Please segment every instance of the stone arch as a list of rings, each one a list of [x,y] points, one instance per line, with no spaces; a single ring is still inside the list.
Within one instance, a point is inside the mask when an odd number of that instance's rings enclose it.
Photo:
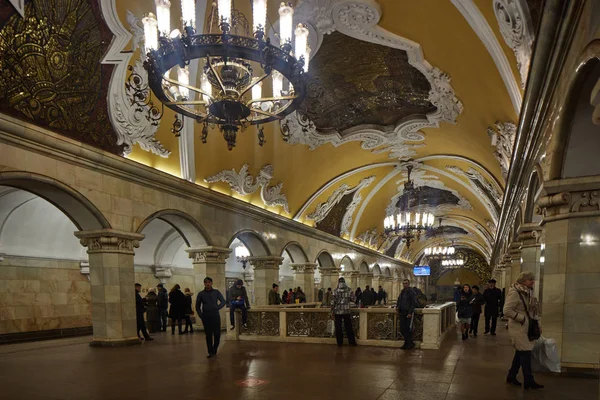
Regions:
[[[191,216],[181,211],[172,209],[165,209],[157,212],[149,216],[141,223],[136,231],[138,233],[142,233],[143,230],[156,219],[164,221],[179,233],[187,245],[194,248],[204,246],[211,245],[212,243],[206,230]]]
[[[390,277],[392,276],[391,271],[389,267],[385,267],[383,271],[383,275],[386,277]]]
[[[36,195],[52,204],[68,217],[79,230],[93,230],[111,228],[110,223],[91,201],[74,189],[56,180],[43,175],[26,172],[20,172],[8,171],[6,172],[0,172],[0,185],[21,189]]]
[[[522,224],[522,210],[520,206],[519,206],[514,220],[513,227],[512,237],[512,241],[516,241],[518,236],[519,229]]]
[[[359,272],[362,273],[369,273],[369,267],[367,263],[363,260],[359,265]]]
[[[586,83],[596,73],[600,73],[600,38],[590,42],[574,65],[578,66],[568,84],[560,112],[555,120],[557,121],[548,153],[551,157],[548,173],[548,180],[556,180],[565,177],[565,169],[573,125],[578,111],[579,101],[583,94],[587,92]],[[595,160],[596,156],[591,158]]]
[[[240,231],[233,235],[228,244],[227,247],[231,247],[232,243],[237,239],[247,248],[251,256],[255,257],[259,257],[271,255],[271,253],[268,246],[260,234],[252,230],[245,229]]]
[[[320,268],[326,269],[329,268],[335,268],[335,264],[332,256],[328,251],[324,250],[322,250],[317,256],[315,262],[317,262]]]
[[[346,255],[341,259],[340,264],[340,268],[341,268],[345,271],[352,271],[356,270],[355,265],[352,259],[347,255]],[[346,266],[351,267],[348,269],[346,269]]]
[[[376,263],[373,267],[373,271],[372,271],[374,275],[381,275],[382,273],[380,266]]]
[[[297,242],[288,242],[284,247],[280,254],[283,258],[285,252],[287,253],[293,263],[300,263],[309,261],[308,257],[305,252],[301,245]]]
[[[537,170],[537,168],[532,174],[529,182],[526,201],[525,206],[525,210],[524,223],[540,222],[541,216],[535,214],[534,210],[535,206],[536,195],[540,187],[540,176]]]

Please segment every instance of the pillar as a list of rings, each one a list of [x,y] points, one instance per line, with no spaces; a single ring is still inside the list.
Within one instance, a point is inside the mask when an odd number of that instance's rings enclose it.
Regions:
[[[93,337],[90,346],[97,347],[110,347],[121,346],[140,343],[137,334],[134,276],[134,248],[139,247],[139,241],[143,239],[144,235],[110,229],[82,231],[75,233],[82,245],[88,248],[91,289]]]
[[[337,280],[339,279],[339,275],[341,270],[338,268],[320,268],[319,270],[321,274],[321,286],[325,291],[329,288],[335,289],[337,286]]]
[[[212,246],[204,246],[204,247],[185,249],[189,257],[192,261],[194,272],[194,279],[196,294],[204,289],[204,279],[210,276],[213,280],[213,288],[218,289],[222,294],[224,298],[228,297],[226,293],[227,289],[225,279],[225,264],[227,259],[232,251],[232,249]],[[224,321],[225,315],[225,308],[220,311],[221,320]],[[199,318],[197,318],[195,323],[200,324]]]
[[[351,271],[350,274],[350,280],[349,282],[347,281],[351,288],[355,291],[358,287],[358,279],[359,275],[358,271]]]
[[[521,266],[521,253],[520,248],[522,243],[517,239],[509,246],[509,252],[511,268],[511,284],[515,282],[522,271]]]
[[[316,301],[314,294],[314,271],[318,264],[314,263],[293,263],[289,265],[293,271],[294,277],[294,287],[301,287],[304,292],[306,296],[306,300],[308,303]]]
[[[559,356],[563,367],[576,368],[600,368],[600,298],[598,294],[600,287],[600,270],[598,266],[600,255],[600,177],[581,177],[581,178],[544,182],[536,213],[542,214],[543,242],[541,266],[542,293],[541,298],[542,303],[541,311],[543,335],[556,340]]]
[[[521,272],[525,271],[529,271],[534,273],[536,277],[537,283],[534,289],[536,297],[540,300],[541,272],[540,258],[541,256],[541,245],[540,240],[542,235],[542,231],[538,224],[523,224],[520,229],[518,238],[521,242],[520,252],[521,254]]]
[[[402,282],[403,278],[397,277],[392,279],[392,292],[391,296],[389,300],[391,300],[396,301],[400,294],[402,287]]]
[[[372,286],[377,293],[379,289],[378,290],[379,285],[382,285],[383,281],[383,276],[381,275],[374,275],[372,281]]]
[[[249,257],[249,261],[254,269],[254,292],[255,302],[257,306],[261,306],[268,305],[268,294],[272,287],[273,283],[279,283],[279,267],[283,261],[283,257],[273,256],[265,256],[263,257]]]
[[[365,290],[365,286],[368,285],[372,287],[373,274],[371,273],[360,273],[359,276],[359,285],[358,285],[363,291]]]
[[[511,258],[509,254],[505,254],[502,262],[504,266],[505,270],[506,288],[510,287],[514,282],[512,278],[512,263]]]

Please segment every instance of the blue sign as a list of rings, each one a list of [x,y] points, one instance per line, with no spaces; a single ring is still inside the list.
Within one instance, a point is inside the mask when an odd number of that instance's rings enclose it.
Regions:
[[[414,266],[413,271],[414,275],[417,276],[429,276],[430,274],[430,266]]]

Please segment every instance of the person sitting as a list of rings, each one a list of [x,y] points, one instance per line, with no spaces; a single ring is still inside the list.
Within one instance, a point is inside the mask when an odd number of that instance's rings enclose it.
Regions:
[[[250,308],[249,300],[246,289],[243,285],[243,281],[240,279],[238,279],[233,287],[232,286],[229,292],[230,306],[229,304],[230,314],[230,322],[231,326],[230,330],[233,330],[235,327],[235,310],[240,308],[242,315],[242,323],[244,328],[247,328],[247,312]]]

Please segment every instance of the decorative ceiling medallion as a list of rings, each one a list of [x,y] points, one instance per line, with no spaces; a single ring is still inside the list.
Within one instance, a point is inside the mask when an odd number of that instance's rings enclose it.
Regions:
[[[415,154],[414,148],[422,145],[406,143],[424,141],[424,136],[419,129],[431,127],[438,127],[440,122],[455,123],[463,108],[462,104],[455,96],[448,76],[425,61],[419,44],[393,34],[377,26],[381,14],[379,6],[375,1],[369,0],[356,1],[336,0],[305,0],[295,8],[297,13],[303,21],[308,21],[309,31],[313,32],[311,43],[314,55],[323,42],[323,35],[337,31],[352,38],[405,51],[409,64],[421,72],[431,86],[425,100],[436,108],[424,116],[409,117],[395,124],[392,129],[385,129],[361,126],[344,133],[338,131],[330,132],[320,132],[313,122],[306,116],[298,113],[292,113],[281,122],[282,131],[288,136],[288,142],[293,144],[300,143],[314,149],[324,144],[329,143],[336,147],[352,141],[360,141],[364,149],[376,152],[390,152],[390,158],[406,159]]]
[[[509,122],[496,122],[494,127],[489,127],[487,130],[488,136],[490,137],[491,143],[495,148],[494,155],[499,162],[504,180],[506,181],[511,162],[512,152],[516,136],[516,124]]]
[[[132,50],[140,49],[139,58],[133,65],[129,66],[130,72],[124,84],[111,87],[110,102],[113,123],[118,139],[118,143],[124,145],[124,155],[129,155],[136,143],[144,150],[166,158],[171,154],[155,137],[159,126],[158,122],[160,118],[153,117],[158,110],[150,103],[146,101],[141,101],[140,96],[148,100],[150,93],[147,72],[143,66],[144,52],[142,44],[144,33],[139,19],[128,10],[127,19],[133,37],[131,41]]]
[[[347,184],[343,184],[337,189],[333,193],[326,202],[318,204],[314,212],[307,215],[307,219],[314,220],[317,224],[325,219],[335,206],[347,195],[352,195],[352,198],[345,210],[341,223],[340,234],[341,235],[349,234],[349,230],[353,219],[353,214],[357,206],[362,201],[362,197],[359,193],[362,189],[370,185],[375,180],[376,176],[370,176],[363,179],[355,187],[351,187]]]
[[[500,30],[505,42],[513,51],[516,57],[521,80],[521,88],[525,88],[530,65],[533,43],[535,38],[535,34],[528,7],[526,0],[494,0],[493,5],[496,17]]]
[[[279,183],[274,186],[269,186],[274,173],[272,165],[264,165],[255,179],[248,173],[249,165],[244,163],[238,174],[235,169],[229,170],[224,170],[203,180],[208,183],[224,182],[228,184],[233,191],[243,196],[249,195],[261,188],[261,197],[264,204],[271,207],[279,206],[283,207],[286,213],[290,214],[287,196],[280,192],[284,183]]]

